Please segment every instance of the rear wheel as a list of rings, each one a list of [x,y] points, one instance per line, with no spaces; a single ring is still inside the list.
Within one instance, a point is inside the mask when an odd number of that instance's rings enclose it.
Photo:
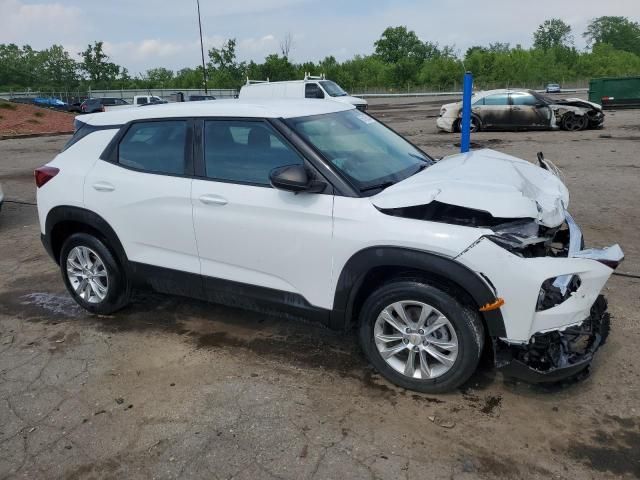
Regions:
[[[473,116],[472,115],[471,120],[470,131],[473,133],[477,132],[481,130],[481,125],[480,121],[477,117]],[[455,132],[460,132],[461,130],[461,119],[456,120],[455,128]]]
[[[561,124],[563,129],[569,131],[578,131],[586,129],[589,123],[589,121],[586,115],[579,116],[572,113],[566,113],[562,118]]]
[[[472,375],[478,364],[484,340],[483,328],[477,313],[467,307],[443,290],[416,280],[401,280],[384,285],[372,293],[363,306],[360,318],[360,343],[369,360],[387,380],[402,387],[422,392],[435,393],[448,391],[461,385]]]
[[[84,233],[77,233],[70,236],[63,244],[60,257],[60,266],[64,283],[67,289],[77,303],[91,313],[100,314],[110,314],[120,309],[129,303],[130,291],[125,273],[110,251],[102,241],[94,236]]]

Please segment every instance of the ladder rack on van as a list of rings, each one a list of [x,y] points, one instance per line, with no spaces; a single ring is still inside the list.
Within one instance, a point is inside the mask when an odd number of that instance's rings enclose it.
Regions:
[[[319,76],[314,76],[309,73],[311,72],[305,72],[304,80],[325,80],[326,78],[325,74],[324,73]]]
[[[247,77],[246,85],[256,84],[265,83],[269,83],[270,81],[268,77],[266,80],[252,80]]]

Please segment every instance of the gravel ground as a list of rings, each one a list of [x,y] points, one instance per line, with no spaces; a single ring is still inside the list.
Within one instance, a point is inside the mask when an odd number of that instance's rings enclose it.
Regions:
[[[575,384],[540,387],[512,381],[485,365],[459,392],[429,397],[393,387],[368,368],[352,336],[341,336],[316,326],[174,297],[140,293],[132,306],[111,317],[91,317],[76,307],[65,292],[59,272],[40,246],[35,208],[27,204],[6,203],[0,215],[0,478],[418,478],[474,479],[478,478],[567,479],[640,478],[640,373],[639,279],[614,277],[607,286],[613,329],[609,340],[597,356],[591,376]],[[609,112],[604,130],[575,133],[558,132],[482,133],[473,136],[476,146],[488,146],[532,161],[540,149],[562,169],[573,198],[571,208],[591,246],[620,242],[628,257],[621,270],[640,273],[638,230],[640,198],[638,147],[640,120],[636,111]],[[370,111],[437,157],[456,152],[457,135],[436,133],[434,117],[441,102],[375,100]],[[7,198],[29,203],[35,199],[31,170],[51,158],[65,143],[64,137],[0,141],[0,179]]]
[[[19,135],[26,135],[60,133],[66,133],[73,132],[73,125],[74,115],[67,113],[30,105],[12,103],[0,100],[0,140],[4,137],[9,137]]]

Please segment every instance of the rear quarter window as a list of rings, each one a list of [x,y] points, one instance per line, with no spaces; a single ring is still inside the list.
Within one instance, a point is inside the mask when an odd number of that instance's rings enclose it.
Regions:
[[[97,131],[108,130],[114,130],[114,134],[122,125],[115,125],[97,126],[88,124],[76,119],[74,122],[74,134],[64,146],[62,152],[66,151],[75,144],[84,138],[92,133]]]

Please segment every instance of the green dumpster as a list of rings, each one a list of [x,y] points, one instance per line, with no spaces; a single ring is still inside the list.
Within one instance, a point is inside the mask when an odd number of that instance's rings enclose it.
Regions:
[[[605,108],[635,108],[640,107],[640,76],[634,77],[612,77],[591,79],[589,89],[589,101],[600,104]]]

